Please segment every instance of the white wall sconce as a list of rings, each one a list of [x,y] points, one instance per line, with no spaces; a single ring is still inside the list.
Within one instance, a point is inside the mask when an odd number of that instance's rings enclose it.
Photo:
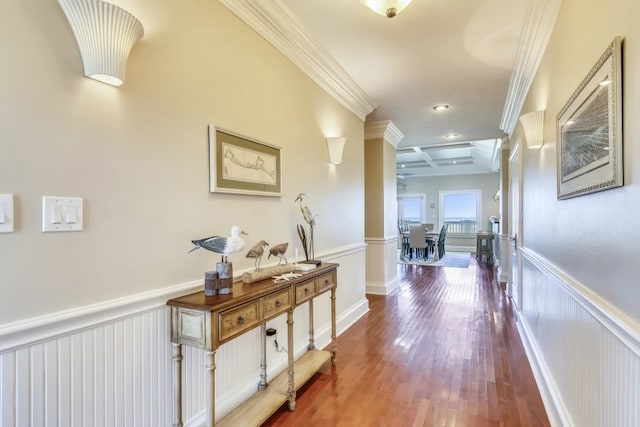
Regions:
[[[346,140],[346,138],[342,137],[330,137],[326,138],[329,154],[329,162],[336,165],[341,163],[342,159],[343,151]]]
[[[544,142],[543,138],[544,134],[544,118],[545,110],[539,110],[541,111],[532,112],[522,115],[519,120],[523,129],[525,136],[528,149],[529,148],[539,148],[543,146]]]
[[[132,46],[143,36],[144,32],[142,25],[136,18],[125,10],[119,7],[101,0],[57,0],[68,20],[76,39],[83,60],[85,76],[118,87],[124,83],[126,62]]]

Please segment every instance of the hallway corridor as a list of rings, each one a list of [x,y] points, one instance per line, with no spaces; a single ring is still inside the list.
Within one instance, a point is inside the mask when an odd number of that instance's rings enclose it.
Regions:
[[[442,426],[468,427],[503,426],[549,426],[548,420],[515,325],[515,317],[509,300],[500,289],[491,270],[472,259],[470,268],[429,267],[398,265],[400,287],[387,297],[368,295],[371,311],[339,337],[337,366],[328,366],[298,392],[296,411],[289,412],[285,405],[264,424],[270,426]]]

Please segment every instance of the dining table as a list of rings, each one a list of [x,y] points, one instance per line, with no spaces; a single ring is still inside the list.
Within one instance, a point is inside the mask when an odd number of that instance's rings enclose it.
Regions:
[[[439,255],[437,247],[437,243],[439,238],[440,233],[438,231],[430,230],[426,230],[425,233],[425,239],[430,239],[435,241],[436,243],[436,249],[434,252],[434,260],[439,260]],[[407,229],[406,231],[401,231],[402,238],[403,240],[407,239],[408,241],[410,233]]]

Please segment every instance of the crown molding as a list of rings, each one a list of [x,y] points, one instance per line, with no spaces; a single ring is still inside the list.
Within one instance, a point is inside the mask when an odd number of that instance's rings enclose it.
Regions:
[[[281,52],[334,98],[364,121],[367,115],[374,110],[377,106],[318,41],[309,33],[280,0],[263,1],[259,0],[218,0],[225,6]]]
[[[519,42],[514,68],[511,79],[499,128],[509,135],[514,131],[524,102],[541,61],[553,29],[563,0],[531,0],[523,25],[524,29]]]
[[[400,141],[404,138],[404,134],[399,130],[393,122],[386,120],[388,121],[383,121],[365,122],[365,140],[382,138],[397,148]]]

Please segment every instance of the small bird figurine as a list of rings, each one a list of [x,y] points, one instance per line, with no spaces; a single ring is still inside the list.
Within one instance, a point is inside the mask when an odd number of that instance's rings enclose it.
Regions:
[[[280,244],[275,245],[270,249],[268,259],[269,259],[271,255],[280,257],[279,258],[278,266],[279,265],[280,265],[283,259],[285,264],[289,263],[288,262],[285,256],[286,255],[284,255],[288,248],[288,243],[282,243]]]
[[[242,234],[247,235],[247,233],[241,230],[239,226],[231,226],[230,237],[214,236],[197,240],[192,240],[192,242],[195,246],[188,252],[190,253],[200,248],[202,248],[222,255],[222,262],[227,263],[227,256],[230,254],[242,251],[244,249],[245,243],[241,236]]]
[[[298,233],[305,252],[305,256],[308,261],[315,259],[314,254],[314,237],[315,217],[307,206],[302,206],[303,197],[305,197],[305,193],[299,193],[295,201],[299,201],[300,209],[303,215],[304,219],[309,225],[309,239],[307,242],[306,233],[303,227],[299,224],[297,227]]]
[[[264,246],[269,245],[266,241],[262,240],[257,243],[247,252],[246,257],[249,258],[255,258],[255,271],[260,271],[260,265],[261,259],[264,253]]]
[[[302,205],[303,197],[305,197],[305,193],[299,193],[295,201],[299,201],[300,203],[300,209],[303,215],[305,222],[307,222],[312,228],[315,224],[315,217],[311,212],[307,205],[304,206]]]

